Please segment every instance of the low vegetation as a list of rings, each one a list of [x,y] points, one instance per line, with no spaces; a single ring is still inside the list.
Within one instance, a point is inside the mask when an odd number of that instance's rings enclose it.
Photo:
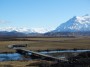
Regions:
[[[26,49],[33,50],[48,50],[52,49],[50,50],[55,49],[75,49],[73,48],[82,49],[90,49],[90,38],[89,37],[85,37],[81,38],[83,37],[80,37],[76,38],[78,37],[74,38],[57,38],[53,37],[55,38],[49,37],[51,38],[16,38],[12,40],[7,40],[9,39],[1,41],[0,42],[0,52],[16,52],[13,50],[8,48],[8,45],[18,44],[16,45],[21,44],[27,44],[27,45]]]
[[[8,45],[17,44],[17,45],[20,44],[27,44],[27,48],[26,46],[25,49],[34,50],[34,51],[39,50],[46,50],[61,49],[90,49],[90,37],[82,37],[68,38],[51,37],[46,37],[48,38],[44,37],[32,37],[30,38],[18,38],[8,39],[10,40],[6,39],[0,41],[0,53],[15,52],[15,50],[11,49],[8,48]],[[48,61],[33,60],[30,61],[10,61],[0,62],[0,67],[57,67],[59,66],[55,66],[57,65],[63,65],[61,66],[58,67],[64,67],[66,66],[67,67],[67,65],[69,63],[65,62],[60,64],[61,63],[57,63],[49,62],[48,64]],[[89,67],[90,66],[89,64],[85,66],[85,65],[82,66],[81,67]],[[76,67],[80,67],[81,66],[80,65],[76,66]],[[81,61],[82,57],[80,60],[77,61]],[[69,65],[68,67],[71,67]],[[86,59],[88,58],[83,58]],[[75,67],[75,66],[72,66],[74,67]]]

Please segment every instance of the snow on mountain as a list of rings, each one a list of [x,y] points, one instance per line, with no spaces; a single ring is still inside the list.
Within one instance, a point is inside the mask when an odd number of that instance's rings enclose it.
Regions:
[[[86,15],[82,16],[75,16],[69,20],[67,22],[63,23],[54,30],[54,32],[81,32],[79,31],[83,32],[86,31],[90,31],[90,16],[89,15]]]
[[[49,30],[42,28],[33,28],[34,31],[40,33],[45,33],[49,31]]]
[[[0,31],[5,31],[10,32],[15,31],[23,33],[43,33],[48,32],[48,30],[43,28],[31,28],[33,29],[25,28],[21,28],[11,27],[8,27],[4,28],[0,28]]]
[[[51,32],[81,32],[85,31],[85,32],[89,31],[90,33],[90,16],[89,15],[85,15],[83,16],[75,16],[69,20],[67,22],[63,23],[59,26],[53,31]],[[5,31],[10,32],[14,31],[28,34],[31,33],[45,33],[50,31],[50,29],[46,30],[48,29],[40,28],[30,28],[32,29],[28,28],[23,28],[11,27],[7,27],[5,28],[0,28],[0,32]]]

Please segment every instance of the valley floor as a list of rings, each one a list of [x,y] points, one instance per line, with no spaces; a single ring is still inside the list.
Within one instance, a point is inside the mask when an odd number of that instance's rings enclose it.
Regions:
[[[16,38],[12,40],[9,40],[5,41],[7,40],[1,41],[0,42],[0,52],[15,52],[15,50],[11,49],[8,48],[8,44],[9,45],[17,44],[15,45],[22,44],[27,44],[27,47],[24,49],[35,50],[46,50],[61,49],[75,49],[73,48],[80,49],[90,49],[90,37],[83,37],[69,38],[57,38],[53,37],[55,38],[52,37],[48,38],[49,37],[45,38],[47,37],[41,38],[36,38],[38,37],[34,38],[36,37],[32,38]]]
[[[47,37],[48,38],[44,37],[43,38],[41,37],[42,38],[36,37],[33,37],[29,38],[15,38],[15,41],[14,39],[12,40],[6,40],[0,41],[0,53],[15,52],[15,50],[11,49],[8,48],[8,45],[17,44],[27,44],[27,47],[24,49],[35,50],[33,51],[40,50],[46,50],[61,49],[90,49],[90,37],[83,37],[69,38],[63,38],[49,37],[51,38]],[[29,61],[10,61],[0,62],[0,67],[37,67],[39,66],[34,66],[31,64],[38,64],[42,61],[36,60],[31,61],[33,60]]]

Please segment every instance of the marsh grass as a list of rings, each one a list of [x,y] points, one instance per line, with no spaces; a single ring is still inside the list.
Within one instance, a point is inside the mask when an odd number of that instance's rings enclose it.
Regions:
[[[25,42],[24,40],[23,42],[22,39],[24,39],[24,38],[17,38],[17,41],[12,40],[14,41],[0,41],[0,52],[6,52],[4,51],[9,52],[15,52],[15,50],[11,49],[8,48],[8,45],[17,44],[27,44],[27,47],[24,49],[35,50],[41,50],[54,49],[75,49],[73,48],[82,49],[90,49],[90,38],[86,38],[88,37],[84,38],[83,37],[81,38],[25,38]]]

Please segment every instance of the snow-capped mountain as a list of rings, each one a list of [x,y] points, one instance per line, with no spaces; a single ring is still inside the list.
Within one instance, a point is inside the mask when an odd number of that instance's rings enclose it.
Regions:
[[[61,25],[56,28],[53,32],[85,32],[90,31],[90,16],[89,15],[85,15],[83,16],[75,16],[66,22],[61,24]]]
[[[0,31],[5,31],[10,32],[14,31],[24,33],[28,34],[31,33],[43,33],[48,32],[48,30],[43,28],[31,28],[33,29],[25,28],[21,28],[11,27],[8,27],[4,28],[0,28]]]
[[[0,28],[0,36],[6,36],[4,35],[9,36],[14,36],[12,35],[19,36],[37,36],[41,35],[42,36],[44,34],[46,36],[50,36],[48,35],[52,36],[56,36],[69,35],[73,35],[71,36],[76,35],[89,35],[90,37],[90,16],[89,15],[86,15],[82,16],[75,16],[67,21],[68,22],[63,23],[55,29],[56,30],[51,31],[48,29],[49,30],[42,28],[20,28],[12,27]],[[42,34],[40,33],[44,33]]]

